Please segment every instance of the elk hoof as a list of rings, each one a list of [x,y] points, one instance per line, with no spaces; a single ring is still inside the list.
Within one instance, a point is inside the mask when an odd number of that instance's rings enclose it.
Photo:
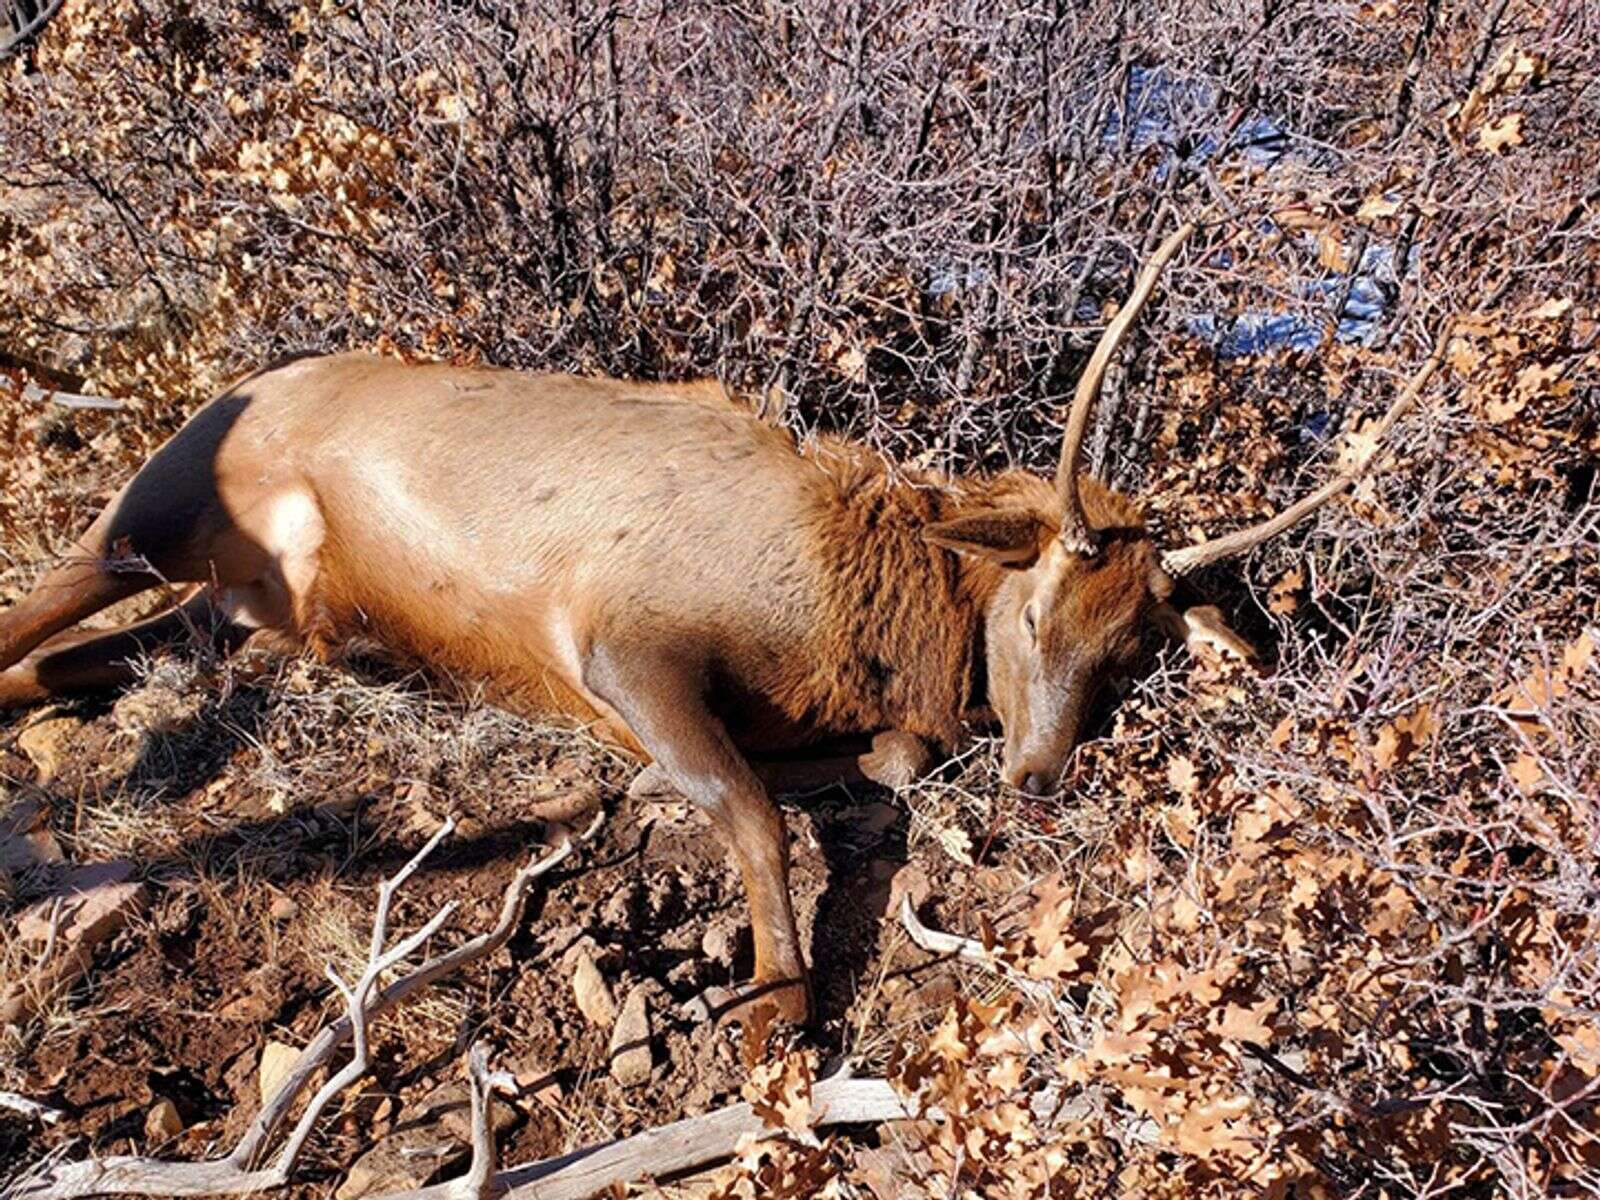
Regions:
[[[870,781],[895,790],[908,786],[923,775],[929,766],[931,755],[922,740],[913,734],[891,730],[874,735],[871,750],[860,756],[858,761],[862,774]]]
[[[752,982],[732,987],[711,986],[684,1004],[682,1011],[687,1019],[696,1022],[737,1022],[747,1027],[757,1020],[759,1011],[763,1006],[771,1011],[769,1017],[795,1025],[806,1025],[811,1017],[808,991],[804,982],[784,982],[764,983]]]
[[[666,772],[657,763],[652,763],[642,768],[629,785],[627,791],[628,796],[633,799],[658,799],[677,796],[678,792]]]

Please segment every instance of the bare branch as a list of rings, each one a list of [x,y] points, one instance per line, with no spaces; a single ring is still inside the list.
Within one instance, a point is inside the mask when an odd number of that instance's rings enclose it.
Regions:
[[[121,411],[127,407],[127,401],[108,397],[76,394],[42,388],[30,382],[23,386],[23,399],[37,403],[47,402],[71,410]]]
[[[668,1178],[732,1157],[745,1139],[763,1134],[767,1128],[749,1104],[741,1103],[649,1130],[608,1144],[590,1147],[534,1164],[511,1168],[494,1177],[487,1194],[504,1196],[508,1200],[583,1200],[637,1180]],[[816,1083],[813,1089],[811,1123],[814,1128],[843,1124],[865,1124],[914,1118],[921,1114],[883,1079],[843,1079],[835,1077]],[[461,1180],[386,1196],[379,1200],[461,1200],[462,1195],[483,1195],[457,1190]]]
[[[497,924],[488,932],[422,964],[374,994],[380,977],[419,949],[454,913],[455,902],[448,904],[427,923],[386,951],[381,947],[395,893],[455,827],[450,819],[398,873],[380,885],[370,961],[354,985],[348,985],[329,968],[329,977],[346,1000],[346,1015],[329,1026],[304,1050],[228,1157],[201,1162],[175,1162],[137,1156],[48,1165],[17,1183],[5,1193],[7,1200],[56,1200],[95,1195],[199,1196],[256,1192],[287,1184],[315,1124],[330,1101],[367,1071],[370,1063],[367,1033],[370,1021],[416,990],[496,951],[510,936],[519,920],[529,885],[571,855],[576,842],[568,837],[557,849],[525,866],[508,885]],[[341,1044],[353,1038],[355,1045],[351,1060],[316,1093],[272,1166],[254,1168],[272,1135],[316,1071],[328,1063]],[[592,836],[603,818],[598,816],[579,841]]]

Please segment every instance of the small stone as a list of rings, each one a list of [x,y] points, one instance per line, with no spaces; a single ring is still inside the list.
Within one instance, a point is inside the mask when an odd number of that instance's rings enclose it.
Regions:
[[[602,1030],[611,1028],[617,1016],[616,1002],[610,987],[586,949],[576,954],[572,979],[573,990],[578,1008],[591,1023]]]
[[[40,1000],[81,977],[92,964],[94,949],[120,931],[134,914],[142,909],[148,896],[143,884],[131,878],[135,870],[131,862],[123,860],[83,865],[68,872],[53,895],[46,896],[25,910],[17,920],[16,931],[21,942],[41,948],[49,943],[54,928],[54,943],[50,959],[37,963],[30,977],[14,981],[0,997],[0,1024],[19,1023],[32,1013]]]
[[[270,1041],[263,1047],[258,1070],[258,1085],[262,1104],[266,1105],[282,1085],[301,1052],[298,1048],[278,1041]]]
[[[713,924],[706,930],[701,943],[702,952],[709,961],[732,967],[738,952],[743,931],[741,926],[732,922]]]
[[[29,799],[16,802],[0,820],[0,875],[17,875],[34,867],[62,861],[64,857],[61,847],[48,828],[48,809],[37,801]]]
[[[422,1122],[435,1122],[456,1141],[469,1146],[473,1137],[470,1090],[465,1082],[445,1084],[420,1101],[415,1110],[407,1109],[406,1118],[408,1123],[415,1117]],[[490,1097],[489,1109],[491,1125],[498,1135],[515,1123],[518,1115],[516,1109],[497,1093]]]
[[[652,1074],[653,1060],[648,996],[644,984],[633,987],[625,999],[612,1033],[610,1045],[610,1072],[623,1087],[635,1087],[648,1082]]]
[[[174,1104],[169,1100],[164,1098],[157,1101],[148,1112],[145,1121],[145,1131],[146,1141],[151,1144],[159,1144],[170,1140],[183,1131],[184,1124]]]
[[[15,745],[34,765],[40,783],[47,783],[55,777],[70,752],[70,744],[83,723],[74,718],[54,717],[34,722],[15,736]]]
[[[269,910],[269,915],[275,922],[284,923],[293,919],[299,913],[299,906],[294,900],[285,895],[280,895],[273,900]]]
[[[389,1136],[362,1156],[349,1170],[344,1181],[334,1194],[337,1200],[360,1200],[365,1197],[418,1189],[444,1167],[465,1157],[465,1148],[449,1145],[438,1140],[441,1135],[436,1129]]]
[[[652,763],[643,767],[630,783],[627,792],[629,797],[635,799],[648,799],[667,798],[677,796],[678,792],[665,771],[658,764]]]
[[[564,1112],[564,1090],[557,1075],[541,1057],[531,1055],[525,1057],[511,1068],[519,1094],[532,1096],[554,1112]]]

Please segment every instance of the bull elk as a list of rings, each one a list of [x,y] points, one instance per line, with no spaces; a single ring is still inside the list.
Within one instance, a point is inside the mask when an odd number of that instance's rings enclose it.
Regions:
[[[1268,524],[1162,556],[1129,499],[1078,472],[1079,447],[1105,371],[1165,266],[1193,229],[1187,224],[1163,242],[1097,346],[1076,389],[1054,482],[1024,471],[957,477],[895,469],[867,447],[826,436],[804,446],[731,402],[716,384],[654,384],[392,362],[357,354],[295,360],[248,376],[201,409],[139,471],[77,541],[75,551],[0,618],[0,705],[18,706],[131,678],[130,658],[214,615],[230,647],[265,629],[324,653],[356,635],[486,685],[512,708],[593,726],[660,772],[709,816],[736,856],[752,910],[756,976],[747,991],[796,1021],[808,1015],[808,986],[789,895],[786,829],[752,761],[868,734],[951,747],[971,710],[987,704],[1003,726],[1005,782],[1038,794],[1055,789],[1097,687],[1131,665],[1146,621],[1182,636],[1194,620],[1170,605],[1174,576],[1258,544],[1350,484],[1353,470]],[[168,581],[194,585],[176,609],[121,629],[63,632],[100,609]],[[1397,403],[1389,424],[1420,390],[1424,372]]]

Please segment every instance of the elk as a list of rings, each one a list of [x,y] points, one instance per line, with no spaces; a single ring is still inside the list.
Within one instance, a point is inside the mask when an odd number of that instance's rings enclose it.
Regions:
[[[1147,621],[1182,637],[1198,623],[1170,603],[1176,576],[1264,541],[1350,484],[1353,470],[1268,524],[1162,556],[1131,501],[1078,471],[1079,448],[1105,372],[1164,268],[1194,228],[1187,223],[1163,242],[1094,351],[1076,388],[1054,481],[1018,469],[990,476],[952,476],[894,468],[865,446],[826,436],[803,447],[708,384],[654,384],[398,362],[356,354],[297,360],[249,375],[195,413],[110,502],[63,561],[0,618],[0,705],[22,705],[131,678],[130,657],[214,616],[229,647],[266,630],[326,655],[351,637],[374,640],[452,675],[481,681],[508,707],[591,726],[655,768],[709,817],[736,857],[751,910],[756,968],[739,1004],[770,1003],[784,1019],[806,1020],[810,995],[789,893],[786,828],[752,761],[824,746],[850,735],[890,736],[889,745],[952,748],[968,713],[986,705],[1002,726],[1004,781],[1035,794],[1055,790],[1097,687],[1130,667]],[[167,582],[194,585],[176,609],[122,629],[64,632],[99,609]]]

